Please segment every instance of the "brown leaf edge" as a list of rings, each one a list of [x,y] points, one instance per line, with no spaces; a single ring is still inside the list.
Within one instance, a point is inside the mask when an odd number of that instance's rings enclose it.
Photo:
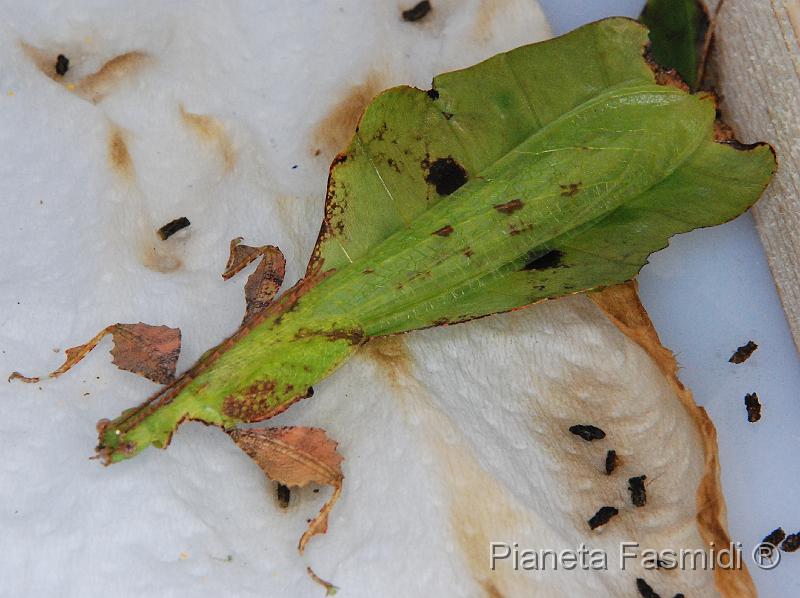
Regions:
[[[719,546],[730,545],[730,538],[727,531],[727,512],[720,479],[720,467],[716,431],[713,423],[704,409],[696,404],[691,393],[680,381],[677,375],[678,366],[673,353],[663,346],[649,317],[639,298],[636,281],[629,282],[586,294],[619,330],[646,351],[672,386],[681,402],[694,421],[704,447],[705,463],[703,476],[696,492],[697,519],[698,531],[705,542]],[[748,570],[744,566],[739,569],[717,568],[714,573],[717,588],[723,596],[734,598],[755,598],[757,594]]]
[[[242,237],[238,237],[231,240],[229,257],[222,275],[224,280],[228,280],[258,258],[262,258],[255,271],[249,276],[245,286],[246,311],[243,320],[243,325],[251,320],[254,315],[262,311],[271,304],[281,287],[285,274],[286,260],[279,248],[271,245],[254,247],[242,244]]]
[[[298,552],[303,554],[308,541],[316,535],[327,532],[329,514],[341,495],[343,478],[341,467],[343,458],[336,450],[337,442],[329,438],[323,429],[306,427],[282,427],[239,430],[235,429],[228,432],[232,440],[255,461],[269,479],[289,487],[303,487],[311,483],[333,486],[333,492],[301,537],[298,543]],[[317,576],[311,568],[306,567],[310,577],[325,588],[327,596],[335,594],[338,588]]]
[[[102,330],[87,343],[66,349],[66,360],[61,366],[45,377],[55,378],[68,371],[83,359],[106,335],[111,334],[114,345],[110,352],[113,357],[112,362],[121,369],[135,373],[161,384],[168,384],[174,380],[181,347],[181,329],[140,323],[133,324],[114,323]],[[15,371],[8,378],[9,382],[16,379],[26,383],[38,383],[42,377],[29,377]]]

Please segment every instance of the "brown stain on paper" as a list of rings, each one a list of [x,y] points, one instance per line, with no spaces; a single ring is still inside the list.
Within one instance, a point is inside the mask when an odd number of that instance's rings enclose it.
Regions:
[[[176,271],[182,267],[183,261],[176,255],[180,248],[180,244],[175,241],[164,242],[148,227],[140,242],[140,262],[148,269],[152,271],[166,274]],[[136,199],[136,186],[134,182],[136,177],[135,167],[127,144],[125,132],[113,124],[108,134],[107,147],[107,160],[110,170],[122,181],[127,184],[132,196],[128,199]]]
[[[108,160],[111,170],[120,177],[127,180],[132,180],[135,175],[135,171],[132,159],[126,142],[124,133],[120,128],[113,126],[108,136]]]
[[[142,264],[150,270],[157,272],[166,274],[176,271],[182,267],[182,260],[175,255],[168,249],[162,249],[155,245],[145,246],[142,252],[141,259]]]
[[[100,102],[120,84],[124,81],[138,74],[151,58],[146,53],[139,51],[131,51],[119,55],[109,60],[96,72],[85,77],[76,84],[75,93],[86,100],[96,104]]]
[[[374,97],[385,88],[381,75],[374,71],[367,74],[363,82],[349,88],[343,96],[333,106],[326,115],[316,126],[311,134],[311,148],[310,153],[314,156],[321,155],[327,160],[331,159],[337,152],[344,150],[351,140],[359,120],[364,110]]]
[[[393,390],[398,390],[402,387],[403,383],[413,379],[411,357],[403,338],[396,335],[394,336],[379,337],[369,341],[362,350],[365,355],[378,366],[381,372],[388,381]]]
[[[449,522],[459,550],[474,580],[488,598],[501,598],[511,593],[502,590],[506,586],[515,587],[510,582],[517,573],[510,569],[490,570],[487,565],[487,547],[496,537],[495,530],[513,530],[526,524],[509,501],[506,489],[480,466],[466,443],[452,443],[442,439],[459,436],[448,417],[431,402],[429,392],[413,374],[413,359],[402,336],[396,335],[371,340],[364,347],[363,354],[373,363],[388,382],[393,394],[392,398],[399,401],[404,412],[413,412],[420,415],[419,419],[429,429],[425,436],[442,471],[441,480],[448,484],[447,495],[449,502]]]
[[[184,124],[204,142],[214,147],[219,154],[223,163],[225,172],[230,172],[234,168],[236,161],[236,153],[224,126],[217,118],[209,115],[192,113],[185,110],[182,104],[179,107],[181,119]]]
[[[494,22],[497,14],[503,10],[509,2],[506,0],[482,0],[478,9],[473,28],[473,37],[479,41],[486,42],[492,39],[493,35]]]
[[[138,74],[141,70],[150,60],[150,56],[141,51],[130,51],[114,57],[106,62],[94,73],[90,74],[75,82],[67,83],[67,88],[83,99],[95,104],[100,102],[120,84]],[[57,59],[59,52],[49,52],[20,40],[20,46],[25,54],[44,75],[59,83],[68,81],[72,74],[72,70],[68,71],[65,76],[59,75],[56,69]],[[72,52],[68,52],[68,59]],[[78,49],[78,54],[82,54]]]
[[[19,44],[25,54],[42,73],[54,81],[58,81],[63,78],[56,72],[57,54],[51,53],[36,47],[21,40]]]

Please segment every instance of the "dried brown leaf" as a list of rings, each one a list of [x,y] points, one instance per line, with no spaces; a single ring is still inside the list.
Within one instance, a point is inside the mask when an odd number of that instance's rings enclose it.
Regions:
[[[143,376],[157,383],[168,384],[174,380],[181,344],[181,334],[179,329],[165,326],[155,326],[143,323],[129,324],[116,323],[107,327],[85,344],[66,349],[66,360],[62,365],[46,376],[52,378],[58,377],[69,370],[78,363],[107,335],[111,333],[114,344],[112,349],[113,363],[120,368]],[[14,371],[9,377],[9,381],[15,378],[27,383],[39,382],[40,377],[28,377]]]
[[[243,237],[238,237],[231,240],[229,257],[224,271],[222,275],[223,280],[228,280],[256,259],[260,254],[260,248],[250,246],[241,244]]]
[[[336,450],[337,443],[329,438],[323,430],[317,428],[297,427],[232,430],[230,435],[237,445],[253,459],[270,479],[290,487],[302,487],[312,483],[333,486],[333,492],[330,498],[323,506],[318,514],[309,524],[308,528],[299,541],[298,549],[302,554],[308,541],[314,536],[327,531],[328,515],[341,494],[343,477],[341,470],[341,463],[343,459]]]
[[[273,301],[279,290],[284,278],[286,261],[280,249],[270,245],[258,247],[253,247],[241,244],[242,237],[232,239],[230,246],[230,252],[226,268],[222,275],[223,279],[228,280],[258,258],[263,257],[255,271],[249,276],[245,286],[246,311],[243,321],[247,322],[251,317],[264,309]]]
[[[278,248],[273,246],[268,246],[264,248],[263,257],[256,269],[249,277],[245,285],[246,311],[245,320],[249,319],[255,314],[263,310],[270,304],[277,294],[283,281],[285,273],[285,258]]]

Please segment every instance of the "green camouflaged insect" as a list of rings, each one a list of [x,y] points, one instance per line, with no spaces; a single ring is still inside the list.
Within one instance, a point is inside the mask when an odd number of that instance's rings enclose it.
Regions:
[[[180,377],[142,405],[101,426],[98,451],[107,463],[123,460],[151,445],[165,448],[179,423],[188,419],[231,428],[241,423],[267,419],[309,394],[311,386],[337,368],[369,338],[471,319],[629,280],[644,265],[649,254],[664,247],[671,235],[728,221],[750,207],[764,191],[776,164],[769,145],[744,146],[715,140],[715,100],[709,95],[692,95],[676,87],[660,84],[644,55],[648,30],[631,20],[610,18],[556,39],[503,53],[471,68],[438,76],[429,92],[401,86],[384,92],[370,104],[351,143],[331,167],[325,219],[306,277]]]

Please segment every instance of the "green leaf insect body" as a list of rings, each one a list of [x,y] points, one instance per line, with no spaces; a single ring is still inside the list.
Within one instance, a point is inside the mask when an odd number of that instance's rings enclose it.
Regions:
[[[122,461],[150,445],[165,447],[179,423],[190,418],[226,428],[269,418],[310,393],[311,386],[335,370],[369,338],[476,318],[523,307],[547,299],[620,283],[636,275],[651,253],[665,247],[670,235],[725,222],[739,215],[757,200],[770,180],[776,161],[769,145],[744,146],[715,141],[715,103],[710,95],[692,95],[672,86],[660,85],[643,55],[649,34],[643,26],[624,18],[593,23],[562,37],[501,54],[468,69],[438,76],[429,92],[400,86],[380,94],[367,109],[350,145],[331,167],[325,219],[306,277],[170,385],[142,405],[101,426],[99,452],[106,462]]]

